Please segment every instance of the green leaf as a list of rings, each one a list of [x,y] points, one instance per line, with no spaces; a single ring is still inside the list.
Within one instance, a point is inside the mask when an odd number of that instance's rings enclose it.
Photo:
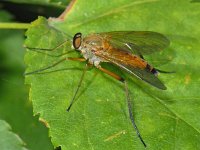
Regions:
[[[170,47],[164,51],[164,56],[160,58],[157,56],[161,61],[163,57],[170,57],[169,61],[160,64],[156,66],[163,70],[175,71],[175,74],[160,74],[159,78],[163,81],[168,89],[165,91],[161,91],[144,83],[108,64],[103,64],[106,68],[124,77],[128,80],[128,86],[131,93],[135,121],[146,144],[149,149],[185,149],[183,150],[199,149],[200,127],[199,119],[200,111],[200,96],[198,89],[200,81],[199,76],[200,34],[199,23],[200,10],[198,3],[191,3],[185,0],[181,1],[175,0],[168,1],[156,0],[145,0],[141,1],[131,0],[107,1],[96,1],[88,0],[86,4],[84,1],[77,0],[69,11],[64,16],[64,21],[52,20],[48,22],[42,17],[33,22],[27,33],[27,39],[25,44],[30,47],[47,48],[52,48],[63,42],[68,36],[62,33],[63,31],[72,37],[77,32],[81,32],[85,35],[95,32],[115,31],[124,30],[156,31],[165,35],[170,39],[171,43]],[[131,149],[142,149],[143,145],[139,140],[132,126],[129,118],[123,84],[106,75],[95,68],[88,70],[86,74],[75,102],[72,107],[70,112],[65,112],[73,96],[78,84],[85,63],[79,62],[66,61],[40,74],[33,74],[26,77],[26,83],[31,85],[30,98],[33,102],[34,114],[40,114],[40,116],[48,125],[54,146],[61,146],[63,150],[68,149]],[[25,59],[28,68],[27,72],[33,71],[49,65],[67,56],[74,57],[81,56],[78,52],[70,53],[60,58],[48,56],[61,54],[71,50],[69,42],[64,48],[60,48],[51,52],[42,51],[46,54],[30,51],[27,52]],[[154,60],[153,54],[146,59]]]
[[[0,119],[5,121],[9,123],[12,127],[12,131],[18,134],[22,140],[26,143],[26,149],[36,150],[40,149],[44,150],[48,150],[53,149],[50,139],[48,136],[47,128],[40,122],[38,122],[38,116],[33,117],[32,108],[32,103],[28,99],[28,87],[24,85],[24,78],[23,74],[25,66],[23,61],[24,53],[23,43],[24,39],[24,32],[17,30],[0,30],[0,90]],[[0,11],[0,22],[8,22],[12,16],[9,13],[4,11]],[[0,133],[1,139],[1,143],[6,138]],[[22,149],[22,145],[18,142],[18,146]],[[0,143],[0,149],[2,149],[3,144]],[[4,144],[10,144],[5,142]],[[8,147],[6,150],[10,150]]]
[[[25,148],[25,144],[19,137],[19,136],[14,133],[10,131],[11,129],[10,125],[6,122],[2,120],[0,120],[0,149],[3,150],[28,150]]]
[[[5,1],[15,3],[28,4],[32,4],[47,5],[62,6],[63,7],[69,3],[71,1],[69,0],[50,0],[52,1],[46,0],[19,0],[21,1],[15,0],[7,0]]]

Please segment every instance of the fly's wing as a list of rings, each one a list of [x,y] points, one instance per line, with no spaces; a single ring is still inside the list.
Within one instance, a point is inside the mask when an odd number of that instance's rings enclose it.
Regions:
[[[119,60],[121,59],[125,59],[122,57],[120,57],[120,55],[113,57],[111,53],[108,51],[107,53],[99,51],[98,50],[98,54],[95,54],[99,57],[102,58],[107,61],[113,64],[118,66],[119,67],[132,75],[133,75],[142,80],[143,80],[148,83],[155,87],[160,88],[158,89],[166,90],[166,88],[164,84],[151,72],[146,68],[141,68],[138,66],[134,66],[126,62],[122,61]]]
[[[170,42],[169,41],[165,36],[161,34],[156,32],[146,31],[113,31],[115,32],[110,32],[100,33],[98,34],[106,38],[113,47],[119,49],[131,52],[132,53],[138,55],[147,55],[157,51],[160,51],[164,49],[169,46]]]
[[[147,69],[143,69],[135,67],[130,66],[126,64],[121,64],[114,61],[112,61],[112,63],[118,66],[122,69],[133,75],[142,80],[143,80],[148,83],[155,87],[159,88],[160,89],[165,90],[167,89],[165,85],[156,77],[158,76],[156,76],[148,70]]]

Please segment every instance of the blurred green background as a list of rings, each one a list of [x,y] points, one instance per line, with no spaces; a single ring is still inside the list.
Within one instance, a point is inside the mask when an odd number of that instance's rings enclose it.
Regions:
[[[46,150],[54,149],[48,136],[48,130],[45,125],[38,121],[38,116],[33,116],[32,107],[32,103],[28,99],[29,87],[24,84],[24,78],[23,74],[25,70],[24,60],[24,56],[25,50],[23,47],[23,43],[25,38],[24,34],[26,30],[21,30],[3,29],[2,30],[0,26],[0,121],[2,120],[5,123],[1,124],[0,122],[0,149],[2,150],[7,149],[21,149],[25,148],[33,150],[37,150],[41,149]],[[29,23],[37,18],[39,15],[56,17],[64,10],[65,6],[68,2],[58,4],[57,2],[51,3],[39,1],[11,1],[0,1],[0,23],[6,22],[7,23],[20,22],[25,23]],[[3,133],[6,121],[11,127],[7,129],[7,133],[13,132],[17,136],[16,143],[11,146],[11,142],[15,140],[11,139],[7,139]],[[12,137],[12,134],[9,136]]]

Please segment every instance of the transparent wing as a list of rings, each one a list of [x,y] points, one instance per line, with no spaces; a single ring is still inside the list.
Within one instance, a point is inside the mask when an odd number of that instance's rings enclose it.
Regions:
[[[114,62],[114,64],[115,64],[124,70],[131,74],[136,76],[138,78],[145,81],[146,82],[152,85],[153,86],[163,90],[166,90],[167,89],[165,85],[152,73],[149,71],[148,70],[134,67],[122,64],[121,64]]]
[[[131,53],[139,55],[147,55],[157,51],[160,51],[168,47],[170,43],[170,42],[165,36],[161,34],[156,32],[146,31],[113,31],[115,32],[110,32],[98,33],[102,36],[109,40],[110,44],[115,48],[131,52]]]
[[[113,57],[110,57],[112,56],[108,53],[103,53],[99,55],[98,56],[119,67],[132,75],[133,75],[142,80],[143,80],[148,83],[155,87],[160,88],[158,89],[166,90],[166,88],[164,84],[151,72],[148,69],[139,67],[140,66],[134,66],[128,63],[121,61],[119,60],[121,59],[117,59]],[[122,58],[123,60],[123,57]]]

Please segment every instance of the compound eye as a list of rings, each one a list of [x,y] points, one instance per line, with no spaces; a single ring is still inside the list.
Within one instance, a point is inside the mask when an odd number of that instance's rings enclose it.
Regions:
[[[77,49],[81,46],[82,38],[82,34],[80,33],[76,33],[73,38],[73,46],[76,50]]]

